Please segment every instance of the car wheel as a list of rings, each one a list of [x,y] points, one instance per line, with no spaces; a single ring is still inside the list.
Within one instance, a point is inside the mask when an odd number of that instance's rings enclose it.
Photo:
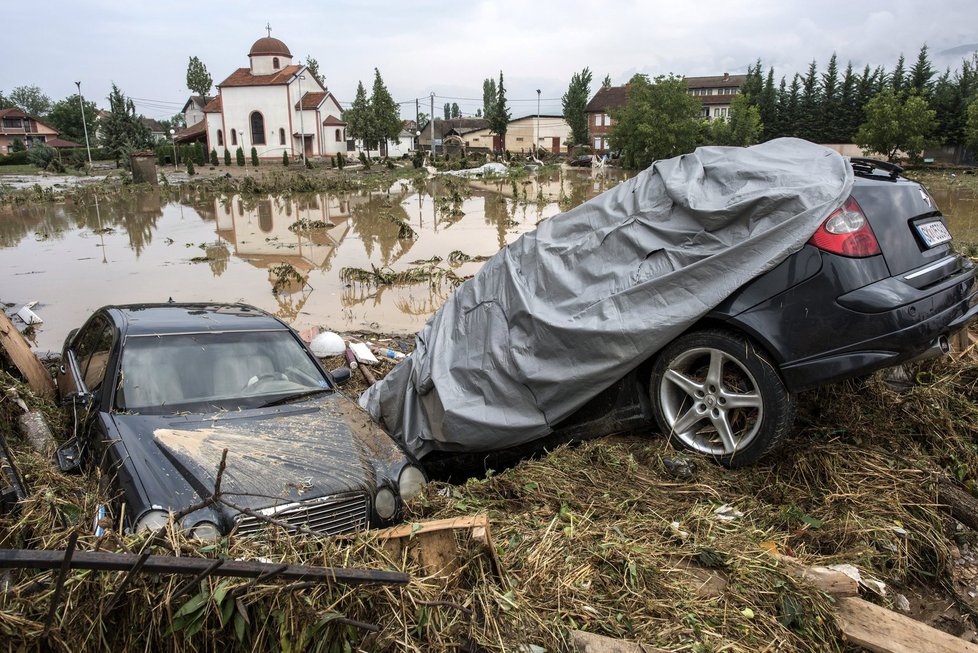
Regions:
[[[710,456],[725,466],[734,467],[749,465],[779,447],[786,437],[793,422],[795,407],[794,397],[788,392],[772,362],[748,338],[733,332],[712,329],[692,332],[678,338],[664,349],[654,364],[649,389],[657,420],[662,432],[683,448]]]

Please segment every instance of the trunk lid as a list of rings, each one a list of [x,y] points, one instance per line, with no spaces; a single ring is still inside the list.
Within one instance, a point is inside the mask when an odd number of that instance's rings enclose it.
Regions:
[[[956,258],[948,258],[951,251],[949,236],[943,216],[927,191],[919,183],[900,178],[865,179],[857,176],[853,187],[852,194],[870,223],[891,276],[897,276],[927,266],[933,266],[942,259],[947,258],[947,265],[939,264],[926,274],[914,278],[933,283],[957,271]]]

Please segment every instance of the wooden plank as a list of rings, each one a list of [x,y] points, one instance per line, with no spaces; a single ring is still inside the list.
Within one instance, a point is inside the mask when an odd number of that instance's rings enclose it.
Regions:
[[[75,552],[69,561],[72,569],[90,569],[100,571],[129,571],[138,563],[142,562],[141,571],[145,573],[162,573],[195,575],[213,565],[214,559],[175,556],[153,555],[143,560],[139,554],[101,552]],[[331,581],[352,584],[372,583],[387,584],[406,584],[410,579],[408,574],[392,571],[295,565],[287,565],[275,576],[292,581]],[[10,549],[0,549],[0,568],[22,568],[59,569],[65,557],[65,551]],[[280,564],[232,560],[225,560],[222,565],[211,571],[212,575],[239,578],[256,578],[273,570],[279,571]]]
[[[0,310],[0,345],[7,353],[11,360],[24,377],[34,393],[41,397],[48,399],[53,399],[55,394],[54,382],[50,375],[31,350],[29,345],[4,312]]]
[[[488,557],[496,575],[502,578],[502,568],[491,540],[488,515],[483,514],[471,516],[407,523],[374,533],[392,556],[399,557],[406,555],[432,577],[447,579],[462,567],[463,563],[456,536],[461,533],[479,545]]]
[[[810,566],[793,557],[769,551],[783,566],[790,575],[811,584],[820,590],[828,594],[845,597],[858,595],[858,582],[842,572],[822,566]]]
[[[572,649],[578,653],[666,653],[664,649],[656,648],[630,641],[618,639],[579,630],[570,630],[569,637]]]
[[[488,530],[489,520],[487,514],[477,514],[477,515],[409,523],[402,524],[391,528],[376,531],[375,535],[380,539],[387,539],[414,536],[430,532],[445,530],[467,530],[479,528]]]
[[[917,621],[911,618],[858,598],[846,597],[839,599],[836,612],[836,623],[848,641],[877,653],[919,653],[925,651],[929,653],[978,653],[978,646]]]

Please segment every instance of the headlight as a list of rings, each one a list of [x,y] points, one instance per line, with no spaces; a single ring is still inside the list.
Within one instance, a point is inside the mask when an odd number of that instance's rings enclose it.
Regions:
[[[420,493],[427,481],[422,471],[417,467],[413,465],[406,465],[402,470],[399,477],[398,486],[401,499],[406,502],[415,496]]]
[[[375,501],[375,510],[377,514],[381,519],[388,520],[392,518],[396,511],[396,498],[393,492],[388,487],[383,487],[376,492]]]
[[[218,540],[221,535],[220,530],[215,523],[208,521],[200,521],[191,530],[192,537],[202,542],[209,542]]]
[[[162,510],[154,509],[145,512],[135,523],[135,531],[138,532],[144,530],[157,530],[163,527],[167,524],[169,517],[169,512]]]

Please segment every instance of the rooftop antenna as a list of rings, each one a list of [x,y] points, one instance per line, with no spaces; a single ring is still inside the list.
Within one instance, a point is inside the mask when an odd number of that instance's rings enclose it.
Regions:
[[[270,37],[271,28],[269,23],[267,21],[265,30],[266,29],[268,37]]]

